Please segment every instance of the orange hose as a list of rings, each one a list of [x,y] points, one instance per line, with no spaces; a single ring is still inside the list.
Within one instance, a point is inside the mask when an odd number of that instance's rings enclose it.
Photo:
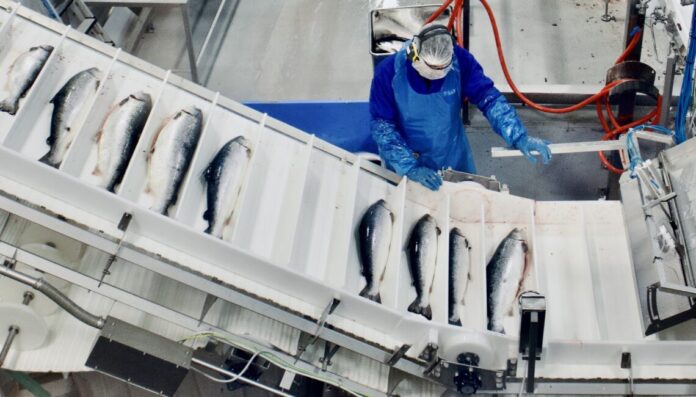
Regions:
[[[447,8],[452,2],[454,0],[446,0],[443,4],[442,6],[441,6],[426,20],[424,25],[432,22],[436,20]]]
[[[655,123],[659,122],[659,109],[662,97],[658,97],[658,105],[652,112],[638,120],[621,126],[614,116],[608,98],[609,91],[617,85],[629,80],[624,79],[615,81],[606,85],[597,93],[577,104],[563,108],[554,108],[540,105],[532,101],[523,94],[514,83],[508,69],[503,51],[499,32],[495,16],[487,0],[480,0],[489,18],[495,41],[498,57],[506,80],[513,91],[525,105],[542,112],[557,114],[568,113],[578,110],[592,103],[596,103],[596,109],[599,121],[605,132],[602,140],[612,139],[631,128],[651,121]],[[448,25],[450,29],[455,21],[459,45],[463,45],[463,36],[461,30],[461,20],[457,21],[460,17],[463,0],[456,0],[454,9],[454,13],[451,17]],[[639,43],[642,31],[638,31],[634,35],[626,48],[617,59],[615,64],[623,62]],[[622,173],[623,171],[609,163],[604,153],[600,151],[599,156],[602,162],[611,172]],[[440,8],[425,23],[433,21],[451,4],[453,0],[446,0]],[[613,126],[612,131],[604,116],[602,106],[606,108],[609,119]]]

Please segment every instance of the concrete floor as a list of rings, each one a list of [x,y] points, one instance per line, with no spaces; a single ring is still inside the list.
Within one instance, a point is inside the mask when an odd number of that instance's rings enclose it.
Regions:
[[[369,54],[368,11],[376,6],[439,3],[398,0],[288,0],[281,2],[270,0],[240,0],[207,84],[210,88],[239,101],[334,100],[367,100],[372,73],[372,62]],[[596,0],[528,0],[522,1],[490,0],[497,17],[505,53],[513,76],[518,85],[542,85],[565,84],[592,85],[603,84],[605,73],[621,50],[625,19],[625,0],[611,0],[610,13],[616,17],[616,21],[602,22],[603,2]],[[145,35],[137,55],[188,77],[180,19],[176,11],[158,11],[153,21],[155,32]],[[506,84],[497,58],[489,21],[480,3],[472,1],[471,50],[487,72],[502,89]],[[645,30],[644,59],[658,71],[658,87],[661,82],[669,40],[662,23],[655,27],[655,41],[650,30]],[[201,14],[200,25],[207,26],[215,13],[208,11]],[[198,15],[200,0],[191,0],[192,14]],[[213,10],[220,1],[210,1],[206,7]]]
[[[240,0],[207,82],[208,87],[239,101],[276,101],[317,100],[322,101],[367,100],[372,76],[372,62],[368,50],[368,10],[377,7],[419,3],[412,1],[378,0],[290,0],[279,2],[272,0]],[[496,14],[509,67],[517,85],[549,86],[559,84],[598,86],[603,85],[606,72],[621,51],[625,20],[625,0],[611,0],[610,11],[615,21],[602,22],[603,2],[595,0],[530,0],[522,1],[489,0]],[[502,140],[492,133],[478,111],[474,109],[473,126],[467,130],[481,175],[495,175],[510,186],[512,193],[541,200],[564,199],[597,199],[609,175],[602,169],[595,153],[557,156],[549,167],[531,166],[522,159],[490,159],[490,146],[502,146]],[[168,11],[158,11],[153,20],[155,31],[144,36],[138,55],[163,67],[173,67],[176,73],[189,76],[178,15]],[[592,111],[574,115],[549,116],[521,108],[520,114],[531,134],[556,142],[572,142],[600,139],[599,126]],[[480,3],[473,1],[472,6],[471,50],[500,89],[507,88],[497,57],[489,21]],[[658,71],[657,86],[661,87],[665,60],[669,50],[669,38],[662,23],[646,30],[644,37],[644,60]],[[205,14],[198,22],[199,26],[206,26]],[[192,9],[200,9],[196,2],[201,0],[192,0]]]

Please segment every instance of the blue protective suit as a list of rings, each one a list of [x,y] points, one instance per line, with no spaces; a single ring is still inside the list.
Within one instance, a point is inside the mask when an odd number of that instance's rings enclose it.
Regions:
[[[483,112],[496,133],[502,137],[508,145],[514,147],[527,136],[527,132],[518,117],[514,109],[494,86],[493,82],[484,74],[482,68],[470,53],[461,47],[455,46],[452,70],[443,79],[430,81],[421,77],[408,60],[404,49],[382,61],[376,69],[370,93],[371,131],[385,165],[401,175],[406,175],[415,167],[425,167],[436,170],[450,167],[456,170],[475,173],[476,169],[461,118],[462,99],[467,98]]]

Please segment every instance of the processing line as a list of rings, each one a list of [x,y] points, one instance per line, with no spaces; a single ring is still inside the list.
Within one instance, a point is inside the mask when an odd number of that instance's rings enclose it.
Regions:
[[[695,139],[665,151],[635,178],[622,177],[623,202],[538,202],[469,182],[448,182],[440,192],[429,191],[361,158],[8,1],[0,0],[0,87],[5,85],[10,64],[30,48],[49,45],[53,48],[15,115],[0,112],[0,252],[5,258],[0,287],[0,340],[6,341],[2,367],[22,371],[68,372],[95,369],[163,395],[172,395],[190,369],[219,368],[197,350],[210,339],[254,352],[288,371],[288,377],[271,390],[279,395],[292,388],[292,373],[313,377],[362,395],[439,395],[445,388],[460,392],[517,392],[524,382],[529,393],[645,393],[694,394],[696,355],[692,321],[695,292],[691,261],[695,258],[693,201]],[[161,214],[153,210],[148,181],[151,146],[162,128],[189,106],[201,112],[200,135],[174,204]],[[115,104],[141,90],[151,95],[153,105],[116,192],[103,189],[96,174],[99,130]],[[232,214],[222,239],[206,233],[206,190],[203,176],[220,147],[241,135],[249,145],[249,161]],[[519,299],[503,320],[505,333],[488,331],[486,266],[498,245],[515,227],[524,233],[529,252]],[[393,213],[393,231],[378,304],[359,295],[364,287],[355,235],[365,211],[382,199]],[[84,111],[76,115],[72,140],[56,168],[38,161],[49,149],[50,101],[67,80],[91,66],[99,82]],[[430,294],[431,320],[407,310],[416,297],[404,252],[413,225],[428,213],[438,225],[436,265]],[[456,306],[462,326],[448,323],[449,232],[456,227],[466,236],[471,248],[470,280],[463,303]],[[137,365],[130,360],[135,353],[148,358]]]

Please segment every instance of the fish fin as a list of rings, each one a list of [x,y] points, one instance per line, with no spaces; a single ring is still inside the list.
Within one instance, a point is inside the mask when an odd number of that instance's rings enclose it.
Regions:
[[[460,319],[453,320],[451,317],[448,322],[449,322],[450,325],[462,326],[462,323]]]
[[[97,176],[101,176],[102,174],[102,172],[98,165],[93,169],[92,175]]]
[[[467,272],[467,278],[469,281],[473,279],[472,278],[470,271],[468,274]]]
[[[144,192],[147,194],[151,194],[152,190],[150,186],[149,180],[148,183],[146,185]]]
[[[436,226],[436,233],[438,236],[441,235],[441,230],[440,228]]]
[[[94,141],[98,143],[100,142],[103,136],[103,130],[99,130],[95,135],[94,137]]]
[[[409,312],[417,314],[421,314],[421,308],[419,304],[419,299],[417,298],[409,305],[408,310]]]
[[[18,107],[17,103],[13,103],[7,100],[4,100],[0,102],[0,111],[8,113],[11,115],[15,115],[18,109]]]
[[[370,300],[381,304],[381,298],[379,293],[378,293],[374,295],[369,294],[369,286],[365,286],[359,295]]]
[[[466,305],[465,301],[465,297],[462,297],[461,301],[459,302],[463,305]]]
[[[203,218],[204,220],[209,221],[210,219],[210,215],[209,210],[205,210],[203,214]],[[209,226],[209,230],[211,227],[213,226]],[[209,233],[207,230],[206,233]]]
[[[60,163],[57,163],[50,160],[51,153],[50,151],[47,153],[39,159],[39,161],[52,167],[57,168],[59,168],[58,167]]]
[[[511,306],[506,313],[507,316],[512,316],[513,314],[513,307]]]
[[[422,315],[429,320],[432,320],[432,310],[430,305],[428,305],[428,306],[422,309],[420,314]]]

